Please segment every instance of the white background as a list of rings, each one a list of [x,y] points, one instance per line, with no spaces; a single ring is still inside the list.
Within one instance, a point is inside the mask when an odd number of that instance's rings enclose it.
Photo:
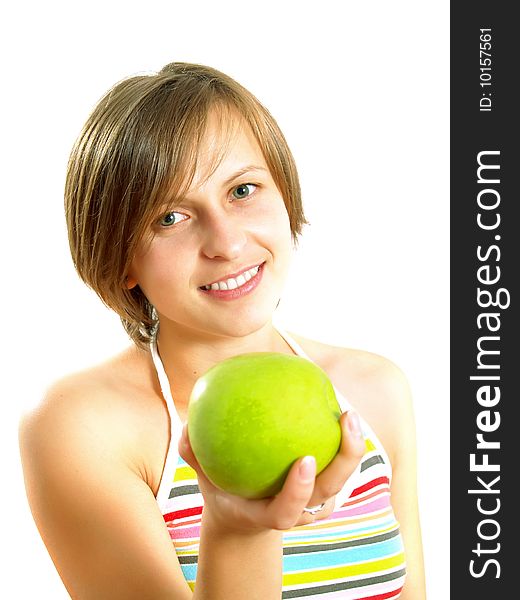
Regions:
[[[299,168],[309,226],[305,230],[279,312],[286,328],[326,342],[370,350],[388,356],[407,373],[414,394],[418,436],[419,488],[429,600],[449,598],[449,288],[449,88],[449,2],[400,1],[241,2],[232,0],[188,2],[96,2],[18,2],[15,8],[2,8],[2,216],[1,252],[4,389],[1,406],[2,504],[2,597],[7,589],[9,598],[68,598],[35,528],[27,506],[18,456],[17,427],[20,412],[39,399],[45,386],[55,378],[117,351],[128,342],[118,321],[76,277],[69,257],[62,208],[64,172],[69,149],[94,103],[116,81],[130,75],[158,69],[173,60],[205,63],[224,71],[249,88],[271,110],[286,135]]]

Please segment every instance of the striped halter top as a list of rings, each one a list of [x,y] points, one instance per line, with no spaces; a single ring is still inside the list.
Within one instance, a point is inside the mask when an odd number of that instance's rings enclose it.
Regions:
[[[392,600],[400,597],[406,574],[404,550],[398,524],[390,502],[391,466],[385,450],[368,424],[361,418],[366,450],[364,457],[337,497],[333,513],[328,517],[308,525],[295,527],[283,533],[283,564],[282,599],[314,598],[356,600]],[[194,590],[196,577],[203,498],[199,490],[195,472],[179,455],[177,450],[182,424],[175,408],[168,380],[154,341],[151,346],[152,356],[171,419],[171,439],[159,489],[156,497],[187,583]],[[280,334],[296,354],[311,360],[297,343],[285,331],[277,327]],[[348,410],[349,405],[336,388],[337,399],[343,411]]]

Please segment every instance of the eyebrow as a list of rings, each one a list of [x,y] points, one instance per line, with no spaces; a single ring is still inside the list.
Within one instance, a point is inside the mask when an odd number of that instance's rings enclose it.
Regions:
[[[256,165],[247,165],[235,172],[234,174],[224,181],[224,185],[228,185],[238,178],[247,173],[255,171],[259,171],[268,172],[268,170],[264,167]]]
[[[269,174],[270,172],[268,168],[258,165],[253,164],[249,164],[239,169],[235,172],[228,178],[222,182],[222,186],[225,187],[229,186],[234,181],[247,173],[260,172],[267,173]],[[176,206],[183,200],[187,201],[192,192],[189,188],[181,197],[176,197],[172,205]],[[163,203],[162,207],[170,207],[172,204],[171,200]]]

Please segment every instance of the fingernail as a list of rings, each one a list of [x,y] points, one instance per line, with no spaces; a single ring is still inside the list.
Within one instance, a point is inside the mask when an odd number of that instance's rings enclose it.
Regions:
[[[355,411],[349,411],[347,416],[348,418],[348,428],[351,434],[360,438],[362,435],[361,427],[359,417]]]
[[[302,460],[299,467],[299,475],[302,482],[307,483],[313,481],[315,476],[316,470],[316,462],[314,456],[305,456]]]

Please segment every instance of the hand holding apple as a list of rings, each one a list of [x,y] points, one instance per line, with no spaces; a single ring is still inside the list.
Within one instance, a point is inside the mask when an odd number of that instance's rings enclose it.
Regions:
[[[217,364],[200,377],[193,388],[188,409],[188,423],[190,443],[194,454],[204,473],[213,484],[226,492],[248,498],[263,498],[276,495],[281,489],[291,467],[299,458],[310,455],[316,457],[316,473],[323,471],[336,455],[341,443],[340,410],[332,385],[326,373],[316,364],[301,357],[279,353],[257,352],[233,357]]]
[[[204,498],[204,520],[208,520],[219,527],[222,534],[232,531],[242,534],[252,534],[268,530],[286,530],[296,526],[308,524],[320,519],[325,519],[333,512],[335,504],[335,496],[343,487],[347,480],[357,467],[365,451],[365,443],[356,413],[350,410],[341,415],[339,421],[342,431],[341,448],[329,465],[317,477],[315,471],[315,461],[304,457],[299,459],[292,465],[281,490],[276,496],[262,499],[250,499],[227,493],[214,485],[205,475],[193,452],[189,438],[187,424],[185,424],[179,442],[179,453],[188,464],[196,471],[200,489]],[[324,509],[315,515],[303,511],[305,507],[317,505],[325,502]]]

